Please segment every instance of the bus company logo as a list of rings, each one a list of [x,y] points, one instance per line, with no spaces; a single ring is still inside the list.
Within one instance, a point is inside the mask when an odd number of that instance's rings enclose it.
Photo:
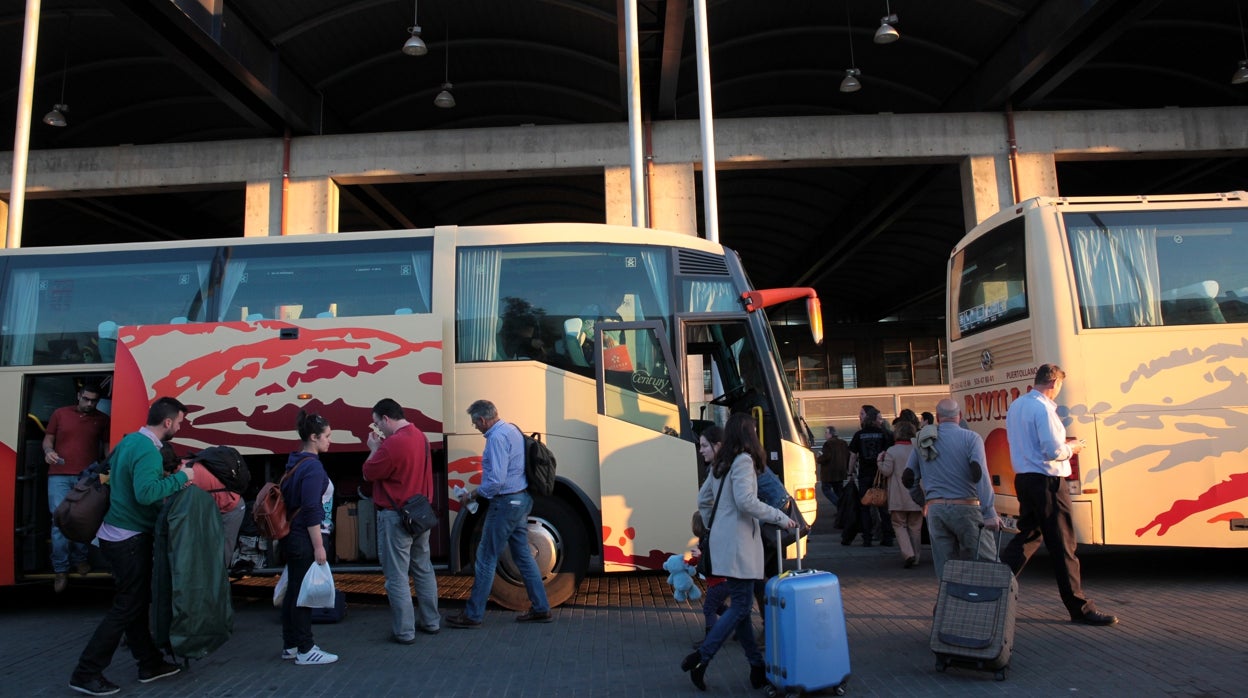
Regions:
[[[985,371],[991,370],[993,363],[993,358],[990,350],[986,349],[981,354],[981,368]]]
[[[964,399],[963,415],[968,422],[999,421],[1004,420],[1010,404],[1022,394],[1021,389],[1016,388],[992,390],[967,394]]]
[[[631,378],[631,382],[634,388],[638,393],[651,396],[665,396],[671,394],[671,382],[667,377],[652,376],[645,370],[634,371]]]

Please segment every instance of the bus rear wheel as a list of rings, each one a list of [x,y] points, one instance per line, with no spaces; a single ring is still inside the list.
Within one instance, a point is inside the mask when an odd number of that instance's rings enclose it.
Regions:
[[[588,570],[589,550],[586,531],[580,519],[565,501],[553,497],[537,496],[528,519],[528,536],[529,546],[542,577],[549,605],[552,609],[570,599]],[[530,605],[523,581],[509,551],[505,550],[500,556],[490,598],[504,608],[519,611],[529,610]]]

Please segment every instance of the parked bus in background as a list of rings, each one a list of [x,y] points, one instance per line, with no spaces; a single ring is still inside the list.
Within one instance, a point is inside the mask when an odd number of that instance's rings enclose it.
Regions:
[[[253,488],[277,478],[297,439],[293,425],[300,408],[326,416],[334,430],[334,447],[323,457],[340,501],[369,493],[361,474],[373,404],[382,397],[395,398],[432,443],[437,487],[434,505],[443,517],[432,542],[435,562],[470,574],[480,517],[461,509],[449,490],[479,482],[482,441],[464,411],[474,399],[488,398],[524,432],[539,432],[558,458],[558,485],[554,496],[536,498],[529,534],[553,604],[565,601],[588,571],[658,570],[668,555],[688,551],[697,487],[696,431],[711,420],[725,420],[730,409],[748,409],[761,418],[769,465],[781,475],[809,521],[815,517],[813,457],[795,421],[764,305],[804,297],[818,333],[818,300],[809,289],[751,290],[736,254],[700,238],[647,230],[584,224],[549,224],[199,241],[7,250],[0,257],[0,542],[0,585],[51,577],[41,452],[42,422],[89,378],[108,383],[114,441],[141,422],[151,401],[167,394],[190,406],[188,421],[173,443],[184,454],[213,444],[238,447],[253,470]],[[501,563],[493,598],[508,608],[528,603],[518,576],[508,558]],[[339,558],[376,567],[376,550],[362,550],[339,541]],[[723,385],[724,395],[707,394],[711,384]]]
[[[1018,514],[1004,418],[1012,401],[1029,389],[1039,364],[1058,363],[1068,374],[1056,402],[1069,437],[1087,442],[1067,478],[1078,542],[1117,545],[1248,547],[1248,351],[1248,194],[1236,193],[1183,196],[1031,199],[1002,211],[977,226],[952,250],[948,281],[948,329],[951,388],[970,426],[984,437],[999,510],[1008,515]]]

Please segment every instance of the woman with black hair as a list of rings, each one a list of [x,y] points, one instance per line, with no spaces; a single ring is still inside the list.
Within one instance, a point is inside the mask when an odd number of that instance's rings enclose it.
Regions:
[[[313,564],[328,565],[327,554],[322,537],[321,527],[324,514],[322,499],[331,483],[318,455],[329,451],[332,432],[328,421],[318,414],[309,414],[301,409],[295,425],[301,442],[300,450],[290,454],[280,488],[287,512],[291,517],[289,534],[280,541],[286,563],[287,587],[281,610],[283,643],[282,659],[294,660],[297,665],[312,665],[329,664],[337,661],[337,655],[323,651],[315,644],[311,626],[312,608],[296,606],[303,579]]]
[[[764,577],[762,544],[759,527],[759,520],[792,529],[797,525],[781,511],[760,501],[757,495],[757,476],[765,466],[764,454],[750,414],[739,413],[731,415],[724,429],[724,440],[713,461],[710,474],[698,494],[699,513],[710,528],[711,573],[725,578],[731,600],[727,611],[721,615],[698,649],[684,658],[681,667],[700,690],[707,690],[704,678],[709,662],[731,634],[735,634],[751,668],[750,681],[754,689],[766,685],[766,674],[763,655],[754,638],[751,620],[754,581]]]

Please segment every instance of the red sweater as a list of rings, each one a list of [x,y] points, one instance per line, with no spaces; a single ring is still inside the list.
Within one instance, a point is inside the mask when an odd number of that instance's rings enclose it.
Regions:
[[[363,477],[374,484],[374,502],[379,509],[395,509],[416,494],[422,494],[434,502],[432,469],[428,442],[424,434],[413,425],[407,424],[385,439],[363,465]]]

